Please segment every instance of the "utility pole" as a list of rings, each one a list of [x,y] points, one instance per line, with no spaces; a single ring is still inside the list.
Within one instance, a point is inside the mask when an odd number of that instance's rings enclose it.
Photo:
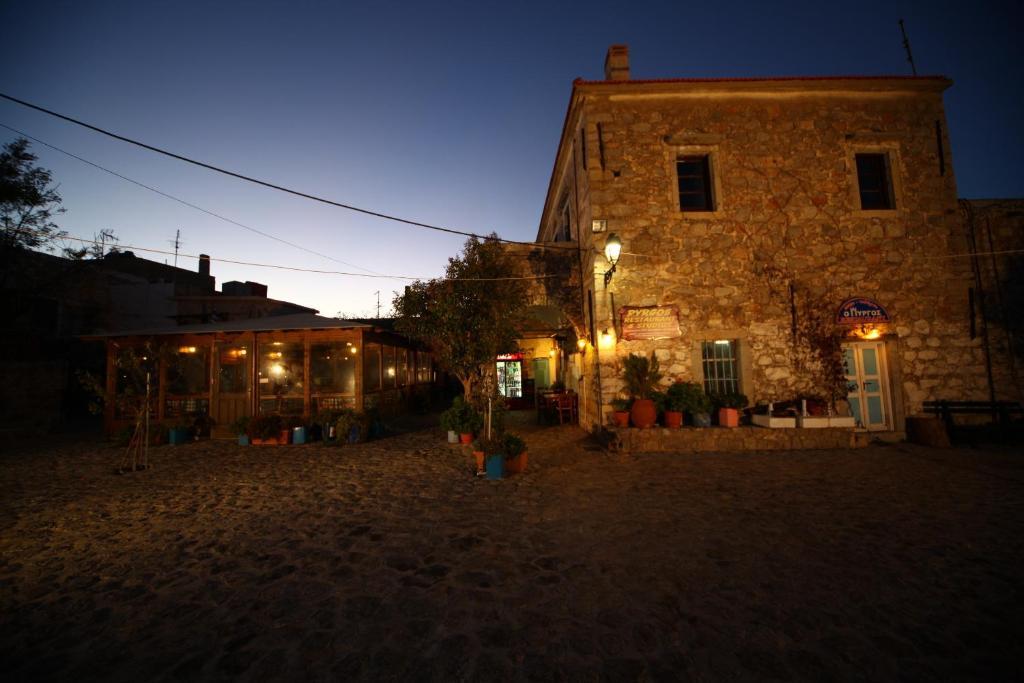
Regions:
[[[174,248],[174,267],[178,267],[177,266],[178,253],[181,245],[180,236],[180,229],[178,229],[174,240],[172,244]]]

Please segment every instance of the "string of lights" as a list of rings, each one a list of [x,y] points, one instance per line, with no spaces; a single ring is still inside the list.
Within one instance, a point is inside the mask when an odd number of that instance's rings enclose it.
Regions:
[[[253,262],[218,257],[208,256],[210,262],[216,262],[306,273],[384,279],[407,280],[415,281],[429,279],[421,277],[402,275],[362,273],[295,267],[277,264]],[[452,282],[490,282],[539,280],[560,277],[556,275],[539,275],[537,276],[517,276],[490,278],[453,278]],[[122,250],[127,250],[166,255],[176,255],[173,251],[123,244],[118,244],[117,249]],[[104,243],[97,240],[72,236],[62,235],[61,239],[74,241],[86,244],[99,245]],[[178,253],[177,257],[199,259],[200,255]],[[31,234],[42,234],[35,231],[24,231]]]
[[[148,144],[113,132],[6,94],[0,93],[1,98],[129,144],[190,164],[244,181],[320,203],[411,226],[450,234],[454,234],[484,240],[488,236],[418,221],[359,207],[290,188],[226,169]],[[537,248],[568,250],[576,247],[513,240],[497,237],[498,241],[511,244],[527,245]]]
[[[285,240],[275,235],[245,224],[191,203],[167,193],[163,190],[144,183],[90,161],[50,143],[28,134],[4,123],[0,123],[0,126],[16,134],[48,147],[55,152],[65,155],[95,168],[150,191],[177,203],[204,213],[223,221],[246,229],[263,237],[328,260],[372,273],[381,274],[374,270],[351,263]]]

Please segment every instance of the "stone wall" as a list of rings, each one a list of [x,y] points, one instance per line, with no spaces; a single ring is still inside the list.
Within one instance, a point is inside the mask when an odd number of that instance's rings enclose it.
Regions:
[[[584,424],[606,424],[610,400],[623,393],[620,362],[626,354],[656,352],[669,379],[700,380],[699,341],[738,338],[744,367],[742,389],[755,402],[822,393],[821,378],[803,340],[794,337],[793,325],[829,319],[843,300],[855,296],[871,297],[887,308],[893,323],[878,327],[888,360],[894,428],[901,431],[903,416],[920,413],[922,401],[940,398],[987,399],[984,342],[971,332],[971,259],[950,257],[968,251],[952,168],[942,98],[944,79],[862,80],[780,85],[776,82],[576,84],[538,238],[551,239],[566,201],[585,261],[584,299],[593,296],[595,317],[580,326],[592,344],[582,362],[594,393]],[[616,310],[624,306],[678,306],[682,335],[668,339],[635,342],[618,338]],[[682,154],[710,154],[716,207],[706,214],[679,211],[675,159]],[[890,160],[895,210],[861,211],[854,153],[885,152]],[[600,252],[611,231],[623,240],[623,255],[607,289],[602,276],[609,266]],[[608,222],[605,232],[591,232],[594,218]],[[610,331],[611,343],[601,344],[603,329]]]
[[[865,447],[869,441],[866,434],[840,428],[800,429],[773,429],[745,426],[736,428],[710,427],[706,428],[688,427],[679,429],[653,428],[646,429],[609,427],[610,437],[609,448],[614,451],[630,453],[663,452],[682,453],[728,451],[791,450],[850,448]]]

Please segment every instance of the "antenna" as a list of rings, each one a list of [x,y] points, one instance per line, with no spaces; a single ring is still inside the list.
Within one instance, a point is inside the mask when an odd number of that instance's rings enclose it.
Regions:
[[[378,290],[374,293],[377,295],[377,314],[376,316],[379,320],[380,316],[380,290]]]
[[[912,54],[909,40],[906,33],[903,18],[899,19],[899,24],[903,39],[903,45],[907,55],[907,61],[910,63],[913,75],[917,76],[916,68]]]

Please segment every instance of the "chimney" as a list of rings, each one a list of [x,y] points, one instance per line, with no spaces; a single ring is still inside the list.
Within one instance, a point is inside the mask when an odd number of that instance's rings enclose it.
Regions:
[[[629,49],[627,45],[612,45],[608,49],[604,66],[605,76],[605,80],[611,81],[630,80],[629,57]]]
[[[205,254],[200,254],[199,258],[198,269],[198,274],[205,276],[210,276],[210,256]]]

